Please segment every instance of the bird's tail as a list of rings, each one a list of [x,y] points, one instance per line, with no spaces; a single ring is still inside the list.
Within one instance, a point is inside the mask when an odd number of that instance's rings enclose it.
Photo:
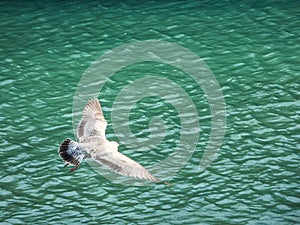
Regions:
[[[76,166],[70,170],[73,171],[74,171],[79,165],[82,161],[85,155],[85,151],[81,148],[80,147],[78,143],[70,139],[65,139],[61,144],[59,150],[59,154],[62,159],[67,163],[65,166],[72,164]]]

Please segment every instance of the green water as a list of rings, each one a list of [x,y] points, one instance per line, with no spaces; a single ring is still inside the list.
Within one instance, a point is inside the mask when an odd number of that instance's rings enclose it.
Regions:
[[[300,56],[300,25],[299,2],[257,1],[175,1],[171,3],[156,0],[145,3],[126,1],[121,2],[81,1],[0,1],[0,93],[1,97],[0,132],[0,159],[1,163],[0,188],[0,224],[213,224],[300,224],[299,158],[300,90],[299,68]],[[105,106],[103,110],[109,124],[113,100],[124,84],[149,71],[176,79],[196,103],[201,129],[196,150],[186,165],[168,180],[172,185],[125,186],[106,179],[90,168],[89,164],[83,163],[79,170],[72,174],[65,169],[57,154],[58,145],[67,137],[75,138],[73,133],[72,112],[73,98],[78,84],[86,69],[105,52],[126,43],[151,39],[172,42],[189,49],[201,57],[212,70],[222,89],[227,109],[227,125],[225,137],[217,159],[204,171],[199,172],[198,166],[210,134],[210,108],[202,91],[197,89],[188,76],[174,68],[146,63],[137,64],[116,73],[101,92]],[[121,143],[119,150],[147,167],[171,153],[179,138],[180,123],[171,105],[156,98],[142,99],[131,113],[132,132],[139,138],[149,135],[149,118],[161,113],[166,125],[166,139],[152,151],[144,152],[128,149]],[[117,140],[113,128],[109,125],[106,133],[111,140]]]

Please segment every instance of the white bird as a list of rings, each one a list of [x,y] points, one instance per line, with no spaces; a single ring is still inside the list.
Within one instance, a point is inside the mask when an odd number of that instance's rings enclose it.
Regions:
[[[64,140],[61,144],[59,150],[60,157],[66,162],[65,167],[71,164],[76,165],[70,171],[72,172],[76,170],[85,157],[89,157],[101,164],[107,167],[113,171],[122,175],[140,179],[148,180],[159,183],[162,182],[168,185],[170,184],[162,181],[154,176],[146,169],[138,163],[119,152],[118,149],[119,144],[114,141],[108,141],[105,136],[105,132],[107,123],[105,119],[98,99],[95,97],[88,101],[83,111],[82,117],[77,129],[77,134],[79,141],[79,143],[69,139]]]

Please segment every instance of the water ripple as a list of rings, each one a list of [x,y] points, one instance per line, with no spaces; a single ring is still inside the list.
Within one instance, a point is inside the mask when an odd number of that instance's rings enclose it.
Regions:
[[[0,2],[0,71],[0,108],[0,147],[1,171],[0,182],[1,206],[0,221],[4,224],[39,224],[43,221],[49,224],[82,224],[156,224],[160,223],[171,224],[294,224],[299,223],[299,105],[299,57],[299,30],[298,1],[291,1],[287,4],[278,2],[245,2],[235,3],[215,1],[164,2],[160,1],[141,2],[137,4],[128,2],[107,2],[91,1],[87,3],[78,0],[70,2],[22,3],[4,1]],[[211,118],[209,106],[203,93],[186,74],[169,66],[149,63],[134,65],[116,73],[103,90],[103,109],[109,123],[106,135],[111,139],[116,139],[109,116],[114,98],[124,86],[140,76],[151,73],[169,78],[187,91],[196,105],[200,119],[201,131],[197,148],[189,162],[170,180],[172,186],[157,185],[141,187],[131,187],[118,185],[107,180],[93,171],[85,161],[76,173],[69,173],[57,155],[58,146],[65,137],[74,138],[72,127],[72,103],[77,84],[87,67],[107,50],[132,41],[150,39],[171,41],[188,48],[205,59],[221,85],[227,108],[227,129],[223,144],[217,160],[205,171],[199,172],[198,165],[209,138]],[[137,138],[146,138],[150,135],[149,125],[152,118],[158,115],[165,121],[166,132],[155,132],[156,137],[164,137],[163,142],[147,153],[127,148],[121,144],[120,151],[137,160],[147,167],[169,156],[179,141],[181,128],[176,111],[165,102],[158,99],[143,99],[132,112],[131,127]],[[183,116],[188,120],[191,116],[187,114]]]

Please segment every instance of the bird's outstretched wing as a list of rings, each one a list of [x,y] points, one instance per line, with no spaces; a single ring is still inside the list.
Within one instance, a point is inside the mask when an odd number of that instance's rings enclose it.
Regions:
[[[99,163],[107,167],[113,171],[122,175],[123,175],[139,179],[142,179],[157,182],[162,182],[168,185],[170,185],[166,182],[164,182],[154,176],[146,169],[138,163],[119,152],[117,151],[104,151],[92,156],[93,159]]]
[[[89,140],[92,140],[96,138],[105,139],[105,132],[107,124],[107,122],[104,117],[102,110],[102,109],[98,100],[96,96],[88,101],[83,111],[83,114],[80,122],[79,123],[77,130],[77,135],[80,141],[85,142],[89,142]]]
[[[111,143],[106,140],[105,133],[107,122],[104,117],[100,104],[96,97],[89,100],[84,108],[82,117],[77,130],[77,135],[81,143],[88,143],[91,147],[92,145],[93,153],[89,153],[88,149],[87,147],[87,151],[95,161],[122,175],[129,176],[134,178],[143,179],[156,182],[162,182],[168,185],[170,184],[162,181],[154,176],[146,169],[138,163],[124,155],[118,152],[117,143],[112,145],[106,143]]]

